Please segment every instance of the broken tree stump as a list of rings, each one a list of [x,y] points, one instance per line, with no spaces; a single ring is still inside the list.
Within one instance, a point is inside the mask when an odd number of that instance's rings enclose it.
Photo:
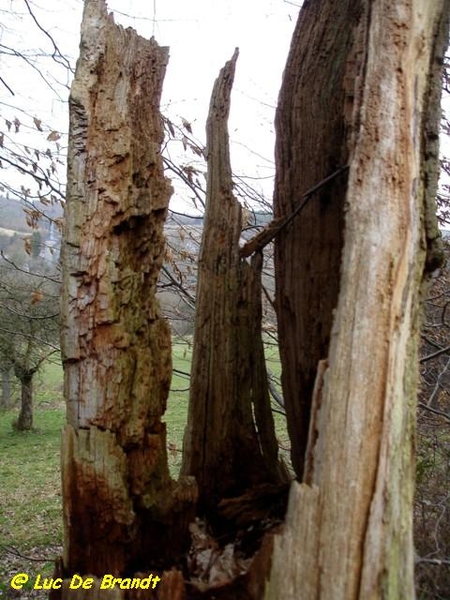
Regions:
[[[182,473],[196,478],[199,488],[199,511],[214,518],[220,500],[225,497],[239,496],[247,489],[257,484],[280,481],[285,476],[278,462],[277,447],[270,404],[261,335],[261,273],[262,257],[258,254],[250,264],[241,256],[239,243],[242,227],[241,206],[234,196],[229,151],[229,140],[227,127],[231,92],[238,53],[237,49],[221,71],[213,89],[207,124],[207,149],[208,171],[204,227],[199,259],[194,340],[188,423],[185,436]]]
[[[65,539],[61,574],[67,578],[74,573],[115,576],[165,565],[180,555],[188,538],[186,533],[197,495],[194,480],[185,479],[177,485],[170,477],[167,464],[165,424],[160,420],[165,411],[171,376],[171,346],[169,325],[161,315],[156,296],[156,284],[163,258],[164,241],[163,230],[171,189],[163,173],[161,150],[163,135],[159,104],[169,50],[115,24],[103,0],[86,0],[82,24],[80,53],[70,98],[70,133],[68,157],[68,184],[62,252],[63,279],[61,340],[67,420],[62,443],[62,463],[64,530]]]

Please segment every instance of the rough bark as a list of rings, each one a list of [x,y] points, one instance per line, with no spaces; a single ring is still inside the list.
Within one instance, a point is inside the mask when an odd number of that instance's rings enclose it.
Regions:
[[[414,472],[413,459],[420,293],[427,248],[434,237],[430,226],[435,186],[428,173],[435,170],[436,152],[430,159],[430,141],[434,145],[438,111],[436,90],[444,52],[449,5],[448,0],[380,0],[351,3],[357,19],[347,19],[343,31],[337,24],[347,9],[327,0],[303,4],[283,85],[282,98],[293,98],[280,104],[278,166],[282,166],[286,136],[283,123],[315,120],[315,112],[296,114],[296,94],[314,96],[315,82],[302,75],[304,69],[310,73],[315,60],[320,63],[328,47],[323,41],[335,36],[345,39],[345,53],[327,57],[343,67],[336,71],[331,64],[328,75],[339,96],[345,91],[345,128],[335,144],[348,150],[349,172],[345,202],[345,243],[342,254],[340,287],[329,349],[320,358],[328,357],[328,362],[321,362],[314,397],[314,414],[310,424],[310,442],[307,454],[307,483],[293,484],[285,533],[275,541],[273,564],[265,598],[350,600],[374,598],[414,599],[413,572],[412,507]],[[280,288],[279,318],[292,324],[291,315],[302,311],[302,298],[295,298],[286,309]],[[308,143],[298,125],[291,140],[292,152]],[[290,349],[300,332],[290,334],[285,323],[281,340]],[[319,221],[309,223],[317,236],[316,245],[326,244]],[[316,272],[316,259],[312,259],[310,272],[302,275],[305,287]],[[291,78],[296,66],[305,85],[299,89]],[[280,260],[289,242],[281,240],[278,252],[278,270],[283,269]],[[295,272],[286,262],[283,276],[288,282]],[[296,360],[285,361],[283,368],[296,369]],[[300,62],[299,46],[310,48]],[[290,250],[292,259],[295,246],[292,240]]]
[[[263,258],[262,252],[257,252],[248,264],[244,259],[240,264],[240,292],[237,331],[234,332],[238,340],[238,368],[237,372],[238,406],[247,406],[248,413],[253,415],[253,421],[248,423],[247,428],[241,431],[241,435],[244,439],[255,426],[257,433],[257,444],[254,449],[262,456],[265,475],[262,477],[261,471],[257,471],[257,481],[283,481],[286,476],[278,458],[278,444],[275,434],[275,430],[270,398],[268,373],[267,373],[262,335],[262,280]],[[252,469],[259,469],[259,464],[253,465]],[[240,419],[239,413],[235,414],[235,418]],[[242,465],[238,465],[238,469],[242,470]]]
[[[204,230],[199,259],[194,343],[191,376],[189,417],[185,436],[182,473],[195,476],[199,487],[199,509],[213,514],[221,498],[239,495],[252,485],[270,481],[278,481],[277,443],[274,434],[261,336],[261,255],[257,255],[250,264],[240,257],[239,240],[241,233],[241,207],[233,195],[227,126],[231,91],[238,51],[222,70],[214,86],[207,125],[208,178]]]
[[[350,99],[344,85],[349,55],[356,42],[352,38],[362,9],[360,0],[339,2],[339,10],[331,2],[305,3],[294,34],[284,76],[276,117],[276,177],[274,201],[275,219],[283,219],[294,213],[303,195],[347,163],[348,149],[343,142],[346,130],[345,112]],[[326,357],[332,323],[332,311],[336,306],[338,297],[345,193],[347,175],[346,171],[319,189],[298,216],[276,237],[275,250],[276,296],[282,368],[282,381],[293,465],[298,476],[302,477],[308,434],[311,400],[318,361]]]
[[[175,561],[187,536],[183,535],[196,494],[195,485],[188,479],[177,485],[170,479],[167,462],[165,424],[160,421],[165,410],[171,375],[170,328],[162,316],[154,294],[164,248],[163,227],[171,189],[164,175],[160,152],[163,135],[158,103],[169,52],[152,40],[145,40],[132,31],[115,25],[102,0],[86,0],[83,18],[80,54],[70,98],[70,130],[67,202],[62,250],[63,275],[61,344],[64,370],[64,392],[67,405],[67,420],[62,443],[62,467],[65,541],[62,571],[65,577],[74,573],[98,575],[132,573],[139,569],[156,568],[170,558]]]

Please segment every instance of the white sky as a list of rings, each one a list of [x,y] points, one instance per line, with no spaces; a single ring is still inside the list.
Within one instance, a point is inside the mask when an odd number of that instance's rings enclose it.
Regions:
[[[262,178],[261,186],[269,198],[272,190],[274,133],[273,128],[274,110],[293,29],[299,9],[294,3],[282,0],[152,0],[110,0],[107,7],[115,13],[115,22],[135,28],[145,38],[154,35],[160,45],[170,46],[170,59],[163,92],[162,111],[176,122],[181,116],[193,124],[194,134],[203,141],[206,116],[213,83],[220,69],[232,55],[235,47],[240,49],[231,108],[230,131],[233,170],[238,174]],[[48,128],[65,132],[67,128],[67,89],[55,83],[56,93],[52,93],[39,75],[21,60],[0,53],[0,74],[15,92],[14,98],[0,82],[0,116],[11,119],[17,116],[24,123],[23,136],[29,125],[30,147],[43,141],[36,139],[32,120],[19,112],[19,108],[42,120]],[[79,31],[83,0],[28,0],[42,26],[50,32],[64,55],[69,57],[73,65],[78,52]],[[51,43],[30,18],[24,0],[0,0],[0,43],[33,56],[38,51],[48,55],[51,50]],[[66,71],[43,58],[37,65],[63,84],[68,84]]]
[[[231,108],[230,129],[232,166],[235,173],[253,178],[248,180],[270,200],[272,192],[274,132],[273,127],[274,111],[292,33],[298,15],[300,0],[109,0],[108,6],[115,14],[116,23],[135,28],[144,38],[154,35],[159,43],[170,47],[170,59],[165,81],[162,103],[162,112],[177,123],[182,116],[193,124],[194,135],[203,142],[206,116],[213,83],[220,69],[232,55],[235,47],[240,48]],[[38,28],[28,14],[25,0],[0,0],[0,56],[0,75],[15,92],[14,98],[0,81],[0,116],[12,121],[16,115],[22,122],[20,137],[10,133],[4,143],[13,144],[17,141],[46,149],[45,136],[37,136],[32,116],[41,119],[47,132],[53,129],[66,133],[68,124],[67,103],[69,81],[67,71],[47,58],[52,49],[51,42]],[[77,56],[83,0],[28,0],[40,23],[52,35],[61,51],[74,65]],[[55,86],[53,93],[36,71],[22,60],[5,54],[5,46],[26,54]],[[9,175],[17,186],[18,173],[12,169]],[[178,198],[174,203],[176,210],[184,210]],[[60,141],[63,151],[68,139],[65,134]],[[443,150],[449,155],[448,142],[444,139]],[[60,179],[65,180],[65,169],[60,167]],[[6,169],[0,171],[0,181],[5,178]],[[5,129],[0,118],[0,132]],[[41,53],[43,58],[36,58],[36,53]]]

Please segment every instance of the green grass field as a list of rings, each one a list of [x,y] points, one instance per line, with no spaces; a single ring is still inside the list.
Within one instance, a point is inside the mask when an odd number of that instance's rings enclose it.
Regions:
[[[60,463],[59,459],[60,433],[64,419],[64,413],[61,405],[54,408],[36,408],[35,413],[35,431],[21,433],[12,429],[11,423],[17,415],[17,410],[0,413],[0,479],[1,483],[0,504],[0,592],[8,599],[10,590],[8,583],[10,577],[17,572],[52,574],[54,557],[59,553],[62,540],[62,522],[60,483]],[[41,597],[34,593],[32,597]]]
[[[62,536],[62,517],[60,483],[60,434],[65,420],[62,381],[62,369],[60,364],[50,364],[36,377],[35,394],[34,430],[30,432],[18,432],[12,428],[12,422],[17,418],[18,408],[0,413],[0,597],[10,598],[9,578],[16,572],[39,573],[50,576],[53,569],[53,559],[61,552]],[[174,346],[172,387],[164,420],[167,424],[168,456],[171,472],[175,478],[180,468],[183,435],[187,416],[191,345],[187,342],[177,342]],[[267,352],[269,370],[279,375],[279,362],[277,353],[270,349]],[[276,419],[279,438],[283,447],[287,444],[284,420],[277,415]],[[42,592],[33,592],[26,597],[45,598]],[[14,397],[18,399],[19,389],[15,386],[13,392]]]

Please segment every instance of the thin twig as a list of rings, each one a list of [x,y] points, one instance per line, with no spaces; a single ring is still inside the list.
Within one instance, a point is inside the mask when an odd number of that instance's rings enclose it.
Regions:
[[[266,287],[262,283],[262,290],[266,298],[273,310],[277,310],[275,308],[275,303],[273,299],[271,297]]]
[[[52,57],[54,61],[63,66],[73,73],[75,72],[67,58],[62,54],[52,36],[42,27],[32,11],[30,6],[27,0],[23,0],[27,8],[29,13],[36,25],[48,38],[51,42],[53,46],[53,52]],[[62,60],[57,60],[57,57],[61,59]]]
[[[427,361],[437,357],[450,351],[450,345],[448,346],[440,349],[433,353],[421,358],[418,362],[423,363]]]
[[[429,406],[428,405],[421,402],[417,404],[422,408],[432,413],[442,417],[450,422],[450,414],[448,414],[444,412]]]
[[[274,384],[272,379],[273,375],[268,370],[268,386],[269,392],[273,399],[277,404],[277,405],[283,409],[283,412],[279,411],[277,412],[281,412],[286,417],[284,399],[280,393],[279,393]]]
[[[163,266],[161,270],[166,276],[173,285],[180,290],[185,297],[185,301],[188,300],[187,304],[192,308],[196,307],[195,306],[195,298],[175,279],[167,268],[167,267]]]
[[[348,164],[339,168],[330,175],[311,188],[306,193],[302,195],[302,200],[290,215],[275,219],[255,237],[250,240],[241,248],[240,253],[241,257],[247,257],[257,251],[261,250],[286,228],[292,221],[304,208],[314,194],[316,192],[340,174],[349,169]]]
[[[26,556],[22,554],[15,548],[11,546],[1,545],[0,547],[6,552],[12,555],[23,559],[28,561],[39,562],[47,562],[52,561],[54,557],[50,558],[51,557],[41,558],[37,558]]]
[[[42,360],[45,360],[52,354],[56,352],[60,353],[60,348],[49,341],[38,338],[34,335],[29,334],[15,330],[10,330],[0,326],[0,331],[4,333],[8,334],[12,336],[19,336],[22,338],[29,339],[43,346],[47,346],[51,349],[51,353],[45,356]]]
[[[15,96],[15,94],[14,92],[1,76],[0,75],[0,80],[2,83],[7,89],[11,94],[13,96]]]
[[[446,363],[445,365],[439,374],[434,388],[433,391],[428,399],[427,404],[428,408],[431,405],[434,399],[438,392],[441,385],[441,380],[444,375],[448,369],[450,365],[450,358],[449,358]]]
[[[57,284],[61,284],[61,280],[54,278],[44,274],[35,273],[30,271],[27,271],[21,268],[4,254],[3,250],[0,250],[0,255],[4,260],[18,271],[25,273],[27,275],[31,275],[38,278],[47,280]]]
[[[56,194],[58,194],[63,200],[65,197],[61,190],[54,186],[48,177],[42,177],[33,172],[28,169],[21,166],[2,155],[1,158],[0,156],[1,161],[5,162],[16,168],[21,172],[33,178],[37,182],[45,185]]]
[[[423,563],[431,564],[434,565],[439,566],[446,565],[450,565],[450,560],[442,559],[436,559],[426,558],[416,557],[416,564]]]
[[[188,373],[184,371],[179,370],[179,369],[174,368],[173,367],[172,372],[183,377],[190,379],[190,373]]]
[[[34,320],[39,320],[37,321],[43,320],[56,319],[59,315],[59,313],[49,314],[51,315],[38,316],[34,316],[29,314],[21,313],[15,310],[8,306],[3,304],[0,301],[0,309],[2,309],[21,318],[25,319]]]

